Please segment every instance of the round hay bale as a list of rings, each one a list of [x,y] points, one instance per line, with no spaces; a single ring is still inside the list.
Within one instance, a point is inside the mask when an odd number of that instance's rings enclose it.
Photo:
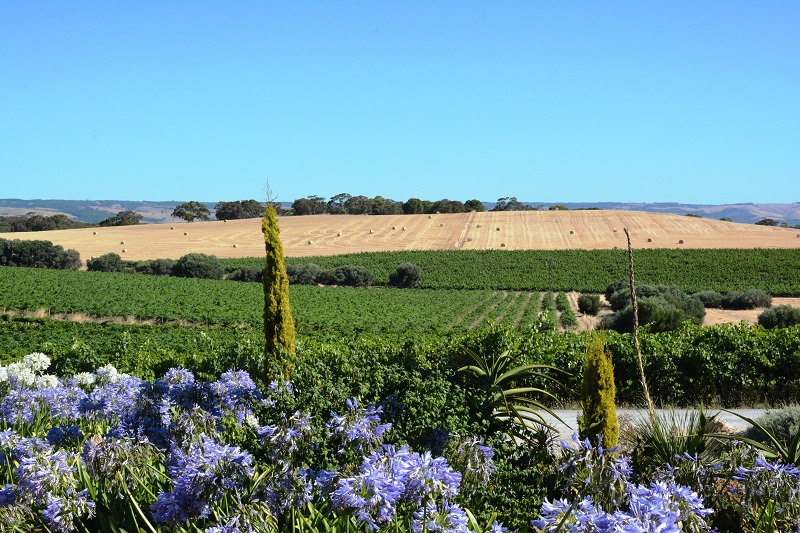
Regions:
[[[477,228],[481,228],[482,227],[481,224],[477,224],[476,226]]]
[[[95,231],[94,230],[92,234],[94,235],[97,235],[97,232]]]
[[[428,215],[428,218],[431,219],[433,218],[432,215]]]
[[[311,240],[309,240],[307,241],[309,245],[313,244],[313,241]]]
[[[617,229],[615,228],[613,228],[613,232],[616,233],[617,231]]]
[[[571,231],[568,233],[573,234],[575,233],[574,230],[569,230]]]
[[[233,244],[233,248],[238,248],[238,244]]]
[[[392,230],[396,230],[397,229],[396,226],[392,226]]]
[[[227,219],[223,219],[223,222],[226,223],[227,221]]]
[[[497,226],[496,231],[500,231],[500,227],[498,227]]]
[[[444,224],[442,223],[439,224],[440,227],[444,227]]]
[[[171,228],[170,226],[170,230],[174,230],[175,229],[173,225]]]
[[[505,247],[507,245],[505,243],[501,243],[501,247]]]
[[[652,242],[652,238],[648,238],[647,241],[648,242]]]
[[[337,236],[340,237],[342,236],[342,233],[341,232],[337,232]]]
[[[184,235],[188,235],[188,232],[184,232]]]
[[[469,237],[466,239],[468,242],[472,241],[472,239],[473,238]]]
[[[125,247],[123,250],[122,248],[122,252],[125,253],[128,251]]]
[[[402,226],[402,231],[406,231],[407,228],[404,226],[403,228]]]
[[[684,244],[684,240],[682,239],[680,239],[679,242],[679,244]]]
[[[618,248],[619,247],[615,246],[614,245],[613,250],[617,250]]]
[[[121,241],[120,244],[123,245],[125,244],[125,241]]]
[[[374,231],[373,230],[369,230],[369,234],[374,234]]]

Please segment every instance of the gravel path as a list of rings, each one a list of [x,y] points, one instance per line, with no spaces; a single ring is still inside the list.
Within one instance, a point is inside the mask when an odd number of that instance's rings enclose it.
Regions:
[[[577,417],[581,414],[581,410],[553,410],[556,415],[564,421],[566,425],[545,413],[545,420],[559,431],[563,439],[569,439],[573,432],[577,431]],[[730,413],[710,408],[705,410],[706,415],[710,416],[719,413],[717,419],[738,430],[745,430],[750,424]],[[647,409],[617,409],[618,418],[626,417],[633,422],[647,417]],[[756,419],[766,413],[767,409],[732,409],[732,411],[752,419]],[[673,412],[679,420],[686,417],[693,410],[683,409],[666,410],[658,409],[656,414],[669,416]]]

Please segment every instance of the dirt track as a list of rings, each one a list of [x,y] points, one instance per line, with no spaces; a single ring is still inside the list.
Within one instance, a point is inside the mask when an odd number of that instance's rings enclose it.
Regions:
[[[321,215],[280,218],[281,234],[285,255],[292,257],[337,255],[346,253],[415,250],[497,249],[606,249],[626,247],[625,227],[631,232],[633,248],[795,248],[800,246],[800,232],[795,229],[759,226],[692,217],[642,212],[577,210],[566,211],[493,212],[456,214],[368,216],[360,215]],[[223,257],[250,257],[262,255],[264,251],[259,219],[185,223],[0,234],[0,237],[11,239],[44,239],[79,251],[83,260],[111,252],[119,253],[124,259],[138,260],[161,258],[176,258],[191,252],[201,252]]]

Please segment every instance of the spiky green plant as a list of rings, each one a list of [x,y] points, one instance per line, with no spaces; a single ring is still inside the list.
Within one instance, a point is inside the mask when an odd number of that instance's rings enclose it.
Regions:
[[[525,386],[525,382],[537,378],[543,378],[561,386],[561,382],[542,371],[547,370],[567,373],[553,366],[544,364],[528,364],[517,366],[508,351],[484,356],[464,347],[465,353],[473,363],[459,368],[459,372],[465,372],[485,381],[488,386],[489,399],[492,409],[492,415],[498,420],[509,423],[508,433],[513,437],[527,440],[529,433],[535,432],[543,426],[551,430],[556,431],[547,421],[541,412],[546,412],[559,421],[564,423],[551,409],[531,395],[541,395],[556,399],[553,394],[542,388],[533,386]]]
[[[617,445],[619,434],[619,424],[616,412],[615,399],[616,392],[612,359],[601,333],[592,337],[588,343],[584,361],[584,368],[581,389],[581,403],[583,414],[579,418],[579,432],[581,439],[588,439],[593,443],[597,442],[598,436],[602,435],[602,446],[607,447],[613,447]]]
[[[295,329],[289,301],[289,283],[284,260],[276,209],[269,201],[262,222],[262,231],[264,235],[266,252],[266,265],[263,278],[264,298],[265,369],[268,380],[277,377],[272,374],[275,367],[283,379],[290,379],[294,366],[290,356],[295,354]]]

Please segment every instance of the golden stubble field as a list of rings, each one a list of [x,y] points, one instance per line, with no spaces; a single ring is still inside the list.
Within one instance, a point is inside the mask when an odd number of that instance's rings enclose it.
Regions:
[[[768,227],[683,216],[629,211],[575,211],[490,212],[455,214],[367,216],[363,215],[321,215],[279,218],[285,255],[289,257],[322,256],[362,252],[421,250],[498,249],[515,250],[607,249],[627,247],[623,228],[630,230],[633,248],[794,248],[800,246],[800,232],[795,229]],[[64,247],[78,250],[83,260],[112,252],[130,260],[177,258],[192,252],[212,254],[222,258],[259,256],[264,253],[260,219],[145,225],[37,232],[0,234],[3,238],[49,240]]]

